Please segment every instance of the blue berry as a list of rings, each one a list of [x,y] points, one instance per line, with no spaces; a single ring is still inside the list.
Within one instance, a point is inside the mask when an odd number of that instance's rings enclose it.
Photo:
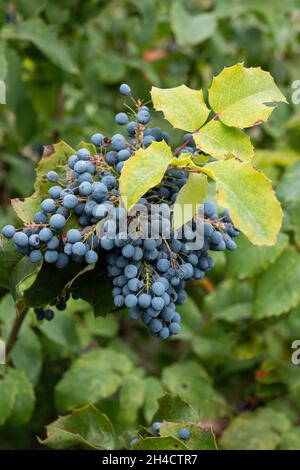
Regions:
[[[169,327],[169,330],[171,334],[175,335],[179,333],[181,329],[179,323],[173,322],[175,323],[171,323]]]
[[[93,145],[97,146],[97,147],[103,144],[104,138],[104,136],[100,133],[97,133],[93,134],[91,138],[91,143],[92,141]]]
[[[128,115],[126,113],[122,112],[121,112],[117,114],[116,113],[115,120],[119,125],[124,125],[128,123]]]
[[[138,299],[138,303],[142,308],[146,308],[150,307],[152,298],[151,297],[149,294],[142,293],[144,294],[139,295]]]
[[[67,231],[66,237],[67,241],[73,244],[77,242],[81,241],[82,237],[81,233],[79,230],[75,229],[71,229]]]
[[[144,109],[144,110],[139,111],[137,114],[137,118],[138,122],[139,122],[144,125],[148,124],[148,123],[150,120],[150,115],[149,111],[148,111]]]
[[[96,264],[98,260],[98,255],[95,251],[91,250],[90,250],[86,252],[85,256],[85,260],[87,264]]]
[[[122,249],[122,255],[126,258],[132,258],[134,254],[135,250],[133,246],[129,244],[127,245],[125,245]]]
[[[41,207],[44,212],[50,213],[55,211],[56,209],[56,204],[54,200],[50,198],[43,200],[41,204]]]
[[[34,222],[37,224],[46,224],[48,220],[46,213],[42,211],[38,211],[34,216]]]
[[[74,169],[75,164],[77,163],[78,159],[77,155],[71,155],[68,159],[68,166],[72,169]]]
[[[130,264],[125,267],[124,272],[125,276],[129,279],[135,278],[137,276],[138,272],[138,270],[136,266],[132,264]]]
[[[57,182],[59,178],[59,174],[58,176],[57,172],[53,171],[49,171],[47,174],[47,177],[48,181],[53,182]]]
[[[23,232],[17,232],[13,235],[13,239],[17,246],[24,247],[28,246],[29,242],[28,236]]]
[[[129,95],[131,94],[131,89],[129,85],[124,83],[122,84],[121,84],[119,89],[121,94],[126,95],[124,96]]]
[[[52,215],[49,221],[51,227],[56,230],[62,230],[64,227],[66,223],[66,221],[65,217],[60,214],[55,214],[53,215]]]
[[[72,251],[73,254],[79,256],[84,256],[86,252],[86,248],[85,244],[79,241],[80,242],[76,242],[73,244]]]
[[[125,297],[125,304],[128,308],[135,307],[137,304],[138,300],[136,296],[132,294],[130,294]]]
[[[7,225],[2,228],[2,232],[3,236],[7,238],[7,239],[12,238],[15,233],[15,229],[14,226],[10,225]]]
[[[56,185],[49,188],[48,193],[51,198],[58,199],[60,197],[62,189],[60,186]]]
[[[154,295],[158,296],[162,296],[163,295],[165,291],[165,287],[162,283],[157,281],[158,282],[153,283],[151,288]]]
[[[158,433],[159,435],[161,424],[160,422],[154,422],[152,425],[151,429],[152,433],[157,435]]]
[[[187,440],[190,436],[190,431],[186,428],[182,428],[181,430],[180,428],[178,435],[180,439]]]
[[[29,257],[31,261],[31,262],[36,263],[40,262],[42,258],[42,253],[38,250],[34,250],[30,253]]]
[[[132,121],[127,125],[126,130],[127,134],[131,137],[134,137],[135,135],[136,130],[137,126],[137,122],[133,121]]]
[[[84,148],[82,148],[77,151],[77,156],[79,160],[85,160],[85,161],[89,160],[90,156],[90,152],[86,149]]]
[[[35,234],[33,234],[29,236],[29,245],[36,248],[37,247],[39,247],[40,243],[39,235]]]
[[[62,269],[66,267],[69,263],[69,256],[67,254],[63,253],[59,253],[58,256],[56,263],[56,267],[60,269]]]
[[[125,300],[123,295],[118,295],[114,297],[114,303],[116,307],[122,307],[124,304],[124,300]]]
[[[123,149],[119,151],[117,155],[118,157],[119,162],[125,161],[129,159],[131,155],[131,152],[127,149]]]
[[[90,182],[86,181],[80,184],[78,190],[80,195],[83,196],[89,196],[92,192],[92,184]]]
[[[54,312],[52,310],[48,309],[49,310],[45,310],[44,313],[44,317],[47,321],[51,321],[54,317]]]
[[[113,150],[114,150],[118,151],[126,148],[126,140],[124,136],[120,134],[116,134],[112,136],[111,143]]]
[[[58,252],[53,250],[47,250],[44,254],[44,258],[46,262],[51,264],[56,263],[56,262],[58,258]]]
[[[63,199],[63,203],[64,207],[68,208],[69,209],[74,209],[78,203],[78,200],[76,196],[72,194],[67,194]]]
[[[162,339],[167,339],[169,336],[170,335],[169,328],[165,327],[164,327],[160,330],[159,334]]]

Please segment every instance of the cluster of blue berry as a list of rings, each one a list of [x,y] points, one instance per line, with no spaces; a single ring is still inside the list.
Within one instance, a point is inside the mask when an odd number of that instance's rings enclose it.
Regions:
[[[158,127],[149,127],[151,117],[149,108],[132,97],[130,88],[126,83],[120,86],[120,92],[133,100],[137,111],[130,115],[123,112],[116,114],[116,123],[126,127],[128,138],[118,133],[109,138],[99,133],[93,135],[90,140],[97,150],[92,155],[87,148],[81,148],[68,159],[65,172],[49,171],[45,178],[52,184],[48,190],[48,197],[42,200],[39,211],[34,215],[33,222],[20,229],[7,225],[1,231],[7,239],[12,238],[17,251],[28,256],[33,263],[44,261],[62,269],[70,263],[84,263],[96,265],[101,255],[106,261],[109,276],[113,278],[113,297],[117,308],[127,307],[131,318],[140,319],[147,325],[152,335],[165,339],[170,338],[180,332],[180,316],[175,307],[184,303],[186,298],[185,285],[186,280],[200,279],[214,266],[208,251],[231,250],[237,248],[233,239],[239,232],[233,226],[228,213],[224,213],[219,217],[215,204],[209,201],[205,202],[203,208],[204,240],[202,248],[192,251],[187,247],[192,240],[183,234],[180,240],[170,228],[170,219],[164,215],[164,207],[170,208],[175,201],[178,193],[187,180],[187,173],[173,167],[168,168],[162,182],[138,201],[150,213],[151,204],[156,204],[159,210],[148,222],[149,230],[145,238],[133,238],[122,231],[120,220],[128,215],[120,204],[119,177],[124,164],[138,148],[148,147],[152,142],[165,140],[169,144],[170,136]],[[184,152],[199,153],[191,134],[184,134],[183,145],[174,151],[175,156]],[[36,313],[39,319],[52,319],[51,310],[38,309]],[[153,238],[151,226],[154,222],[158,225],[157,236]],[[77,218],[75,228],[66,223],[73,220]],[[171,234],[167,240],[164,236],[165,230]],[[99,235],[99,223],[103,229]]]

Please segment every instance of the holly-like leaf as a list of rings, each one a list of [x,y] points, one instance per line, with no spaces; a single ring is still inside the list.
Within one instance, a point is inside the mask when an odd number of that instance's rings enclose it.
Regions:
[[[169,393],[166,393],[158,399],[159,408],[156,413],[154,417],[154,421],[163,421],[163,420],[175,422],[180,422],[184,421],[197,422],[199,419],[199,415],[197,411],[186,401],[178,395],[173,395]]]
[[[258,247],[251,244],[246,237],[241,234],[237,239],[238,250],[227,253],[227,274],[232,277],[242,279],[254,277],[256,276],[273,264],[287,246],[289,242],[289,237],[283,233],[279,233],[277,243],[271,247]]]
[[[9,287],[12,294],[17,305],[21,302],[25,307],[24,297],[25,293],[34,283],[37,277],[43,263],[32,263],[28,257],[23,257],[16,265],[10,274],[9,281]]]
[[[28,41],[33,44],[52,62],[68,72],[73,73],[77,73],[77,68],[71,55],[67,47],[56,35],[42,19],[38,18],[32,18],[19,23],[12,29],[7,32],[8,37],[15,40]]]
[[[130,448],[136,450],[188,450],[188,447],[179,440],[173,437],[145,437],[147,438],[140,437],[136,443]]]
[[[34,409],[35,401],[35,396],[33,386],[29,380],[26,374],[22,371],[9,368],[7,376],[13,383],[16,390],[16,394],[12,409],[8,419],[9,423],[14,426],[21,426],[27,423],[30,419]]]
[[[298,305],[300,302],[300,292],[298,288],[300,281],[300,255],[295,249],[287,248],[270,267],[257,281],[255,289],[254,308],[254,316],[257,318],[262,318],[279,315],[287,312]]]
[[[131,366],[131,364],[125,356],[108,349],[104,350],[96,349],[88,353],[83,355],[74,362],[58,383],[56,387],[56,402],[59,409],[64,410],[71,410],[76,407],[98,402],[101,398],[106,398],[113,394],[118,389],[122,382],[122,378]]]
[[[205,122],[210,112],[204,101],[202,90],[193,90],[184,85],[182,85],[174,88],[164,89],[153,87],[152,86],[151,93],[153,104],[156,110],[162,111],[165,117],[174,127],[191,132],[198,130]]]
[[[44,444],[53,449],[63,449],[71,447],[78,446],[95,450],[113,450],[115,445],[115,435],[113,427],[107,416],[99,412],[97,408],[91,405],[75,410],[69,415],[60,417],[54,422],[47,426],[47,438],[43,440],[39,440],[41,444]]]
[[[171,148],[163,141],[159,142],[153,142],[147,149],[139,149],[130,159],[125,162],[120,178],[120,194],[128,211],[150,188],[151,188],[159,184],[163,177],[168,166],[173,158]]]
[[[53,170],[59,172],[60,167],[64,173],[64,168],[67,164],[68,158],[73,154],[77,152],[66,143],[63,141],[58,142],[58,143],[51,145],[45,147],[43,155],[39,162],[36,172],[36,179],[35,188],[38,189],[41,181],[46,175],[49,171]]]
[[[184,186],[180,189],[173,207],[173,227],[175,230],[182,226],[190,220],[197,214],[199,205],[204,201],[206,195],[207,187],[208,183],[206,175],[199,173],[190,173],[187,181]]]
[[[227,125],[242,128],[250,127],[262,122],[266,122],[273,110],[279,102],[287,102],[284,96],[275,84],[273,79],[269,72],[265,72],[259,68],[246,68],[240,63],[225,69],[216,77],[214,77],[211,88],[209,90],[209,102],[212,109],[218,115],[220,120]]]
[[[190,14],[184,6],[181,0],[172,1],[171,16],[171,25],[177,40],[178,44],[185,46],[186,45],[195,45],[200,43],[211,37],[214,33],[217,25],[214,13]]]
[[[159,379],[153,377],[148,377],[144,380],[145,388],[145,396],[143,410],[144,415],[147,423],[150,423],[153,419],[153,417],[157,411],[159,407],[159,398],[163,393],[163,389]]]
[[[233,222],[247,237],[254,245],[271,245],[275,244],[282,220],[282,211],[279,203],[275,196],[271,183],[262,173],[254,169],[250,164],[245,162],[241,163],[234,159],[230,160],[210,163],[201,169],[215,180],[217,191],[217,199],[221,206],[228,208]]]
[[[190,404],[200,413],[200,417],[204,419],[207,417],[223,415],[226,409],[226,406],[222,397],[214,388],[211,379],[201,365],[193,361],[187,361],[183,364],[175,364],[164,369],[163,374],[163,383],[168,391],[178,395]]]
[[[234,280],[228,279],[219,284],[217,288],[205,297],[204,305],[206,310],[212,317],[214,319],[224,320],[230,322],[240,321],[247,318],[251,317],[252,314],[253,288],[247,284],[238,282]]]
[[[122,423],[130,424],[133,425],[137,418],[138,412],[141,407],[143,403],[146,389],[145,388],[145,383],[142,369],[133,369],[124,379],[121,388],[119,401],[120,405],[119,414],[119,418]]]
[[[5,376],[0,379],[0,426],[2,426],[5,422],[9,416],[13,408],[14,403],[17,391],[16,385],[9,376]]]
[[[0,236],[0,285],[8,289],[10,284],[9,283],[9,277],[11,272],[22,258],[21,254],[17,253],[12,241],[7,241],[4,237]]]
[[[274,410],[263,408],[251,413],[249,412],[242,414],[233,420],[223,434],[220,441],[222,448],[226,450],[273,450],[277,447],[281,440],[281,433],[285,432],[289,429],[290,423],[286,416]]]
[[[166,437],[171,436],[175,438],[180,440],[186,445],[188,449],[195,450],[217,450],[217,446],[216,442],[215,437],[211,429],[206,429],[202,428],[200,424],[184,423],[175,423],[166,421],[161,424],[160,431],[160,437]],[[179,432],[183,428],[190,430],[190,437],[186,440],[180,439]]]
[[[200,131],[196,132],[193,137],[197,145],[201,150],[218,159],[223,159],[230,155],[237,157],[242,160],[249,161],[252,159],[254,152],[249,136],[241,130],[231,127],[226,126],[221,122],[216,120],[212,120],[201,128]]]

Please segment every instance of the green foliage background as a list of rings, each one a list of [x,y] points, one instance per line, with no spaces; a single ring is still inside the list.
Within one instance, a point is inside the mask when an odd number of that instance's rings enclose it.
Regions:
[[[11,366],[0,366],[0,449],[41,448],[35,436],[46,437],[45,426],[61,415],[82,406],[96,404],[65,418],[63,425],[69,430],[68,445],[98,448],[126,448],[139,429],[143,437],[138,448],[174,448],[177,434],[176,422],[189,422],[197,439],[189,444],[193,449],[215,448],[215,442],[210,432],[203,433],[202,428],[212,427],[219,447],[227,449],[300,449],[300,368],[291,364],[292,342],[300,337],[300,190],[300,110],[291,102],[292,82],[300,77],[300,19],[299,2],[295,0],[186,1],[131,0],[117,1],[77,0],[15,0],[0,3],[0,76],[7,88],[6,105],[0,105],[0,183],[1,225],[15,220],[9,205],[9,198],[31,195],[35,168],[45,145],[63,139],[74,146],[97,130],[109,135],[116,130],[114,115],[124,101],[117,93],[119,82],[129,82],[136,96],[149,100],[150,86],[169,87],[185,84],[206,91],[212,77],[225,67],[244,60],[246,66],[260,66],[271,73],[290,104],[278,107],[267,124],[251,129],[251,137],[256,148],[255,163],[272,179],[285,212],[283,228],[276,245],[270,248],[255,248],[241,236],[238,250],[226,258],[223,254],[216,255],[216,266],[207,281],[189,286],[189,302],[182,307],[183,331],[179,340],[159,343],[122,312],[94,319],[89,305],[83,301],[70,301],[67,312],[57,312],[53,323],[38,324],[30,314],[11,356]],[[7,265],[2,262],[0,269],[1,288],[0,311],[1,335],[6,338],[15,317],[15,307],[5,279]],[[168,421],[160,439],[149,438],[146,429],[156,419]],[[50,426],[55,437],[45,443],[52,447],[66,446],[66,440],[57,423]],[[100,305],[105,296],[99,284],[97,295]],[[95,441],[90,438],[94,429],[97,436]],[[81,439],[72,435],[79,430]]]

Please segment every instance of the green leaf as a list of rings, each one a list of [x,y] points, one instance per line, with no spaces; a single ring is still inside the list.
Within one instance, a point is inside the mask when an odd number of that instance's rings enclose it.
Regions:
[[[157,378],[153,377],[148,377],[144,380],[145,388],[145,396],[143,410],[144,416],[147,423],[152,423],[153,417],[157,411],[159,407],[158,401],[160,396],[162,395],[164,391],[160,382]]]
[[[150,437],[144,438],[140,437],[138,441],[130,448],[136,450],[188,450],[188,448],[179,440],[172,437]]]
[[[189,221],[197,214],[199,205],[203,202],[206,196],[207,187],[208,183],[206,175],[198,173],[190,173],[187,181],[183,187],[179,191],[176,198],[175,204],[173,207],[173,225],[174,231]]]
[[[130,159],[125,162],[119,181],[120,187],[120,194],[128,211],[150,188],[151,188],[159,184],[163,177],[168,166],[173,158],[171,148],[163,141],[159,142],[153,142],[150,146],[145,149],[139,149]]]
[[[8,66],[6,57],[5,52],[5,44],[6,43],[2,42],[0,44],[0,80],[5,80],[7,74],[7,70]]]
[[[9,241],[8,243],[4,237],[0,236],[0,285],[8,289],[9,287],[9,278],[10,274],[15,267],[22,258],[21,254],[16,252],[13,242]]]
[[[262,318],[280,315],[287,312],[298,305],[300,301],[300,292],[298,288],[300,281],[300,255],[294,248],[286,248],[272,265],[262,275],[257,281],[255,288],[254,309],[254,316],[257,318]]]
[[[225,161],[215,162],[206,165],[202,170],[214,179],[216,183],[217,195],[217,199],[221,206],[228,208],[232,219],[235,226],[241,230],[254,245],[271,245],[275,244],[277,235],[281,225],[282,219],[282,211],[279,203],[275,196],[271,183],[262,173],[256,170],[248,163],[241,163],[233,159]]]
[[[12,410],[8,419],[9,424],[16,426],[21,426],[29,422],[33,412],[35,403],[35,396],[33,386],[23,371],[17,370],[10,368],[8,371],[7,376],[13,383],[16,390],[16,394]]]
[[[7,32],[9,38],[22,41],[28,41],[35,45],[50,61],[64,70],[71,73],[77,73],[77,67],[74,62],[69,50],[65,44],[56,35],[42,19],[38,18],[26,20],[20,23],[12,29]]]
[[[60,172],[59,170],[61,169],[63,173],[65,172],[65,168],[64,168],[67,164],[68,158],[73,154],[77,152],[66,143],[63,140],[55,144],[46,146],[44,149],[44,153],[38,164],[36,172],[36,182],[35,187],[38,188],[42,179],[46,176],[49,171],[54,170]]]
[[[84,273],[75,281],[72,287],[80,297],[88,302],[93,308],[95,317],[104,316],[114,310],[115,308],[112,295],[112,279],[107,276],[106,267],[101,268],[101,266],[96,265],[95,270]]]
[[[280,433],[287,431],[290,425],[289,420],[282,414],[276,411],[262,408],[257,410],[254,412],[247,412],[242,414],[233,420],[223,434],[220,441],[222,448],[226,450],[272,450],[276,449],[281,439]]]
[[[272,77],[269,73],[264,71],[259,68],[245,68],[243,64],[239,63],[231,67],[226,68],[216,77],[214,77],[211,88],[209,90],[209,103],[215,113],[218,114],[220,120],[226,125],[241,128],[251,127],[258,123],[266,121],[279,101],[287,103],[286,98],[276,86]]]
[[[177,394],[195,408],[199,413],[202,419],[213,416],[217,416],[224,414],[226,407],[222,397],[214,388],[211,379],[201,365],[191,360],[181,364],[177,364],[167,367],[163,370],[162,380],[167,390],[174,394]]]
[[[170,393],[166,393],[158,399],[159,408],[156,413],[153,419],[155,421],[164,421],[180,422],[184,421],[197,422],[199,419],[199,415],[197,411],[186,401],[178,395],[171,395]]]
[[[45,306],[52,302],[63,290],[65,286],[78,272],[81,268],[81,266],[75,263],[70,265],[64,269],[60,269],[45,263],[39,272],[33,284],[28,288],[24,294],[26,305],[34,307],[37,306]]]
[[[145,383],[143,375],[143,369],[134,369],[123,380],[120,392],[119,403],[120,403],[119,414],[120,422],[128,424],[134,424],[137,418],[139,409],[141,408],[144,400],[145,392]]]
[[[298,160],[294,165],[287,169],[279,183],[277,189],[277,195],[280,200],[285,203],[293,202],[300,203],[300,189],[299,185],[300,171],[300,163]]]
[[[105,414],[100,413],[96,407],[89,405],[73,411],[70,415],[60,417],[54,422],[47,426],[47,438],[39,442],[53,449],[63,449],[76,446],[98,450],[113,450],[115,445],[115,436],[112,424]]]
[[[248,135],[243,132],[242,130],[225,126],[221,121],[213,120],[206,124],[197,132],[193,136],[196,143],[199,148],[213,157],[220,159],[225,159],[227,156],[232,155],[246,161],[251,161],[254,154],[254,150]]]
[[[280,450],[299,450],[300,446],[300,427],[294,427],[284,434],[280,443]]]
[[[202,126],[206,120],[209,114],[209,110],[204,101],[202,90],[193,90],[185,85],[181,85],[175,88],[163,89],[152,87],[151,91],[151,95],[154,107],[157,111],[162,111],[165,117],[174,127],[185,130],[190,132],[194,132]]]
[[[79,338],[74,319],[68,312],[64,312],[57,311],[54,320],[50,322],[42,322],[39,328],[45,336],[56,343],[70,351],[75,352],[73,353],[79,352],[81,347]]]
[[[22,303],[23,306],[25,306],[24,297],[26,290],[30,288],[35,281],[41,268],[42,264],[40,263],[32,263],[29,258],[24,256],[16,265],[13,269],[10,274],[9,281],[11,294],[12,294],[17,305]]]
[[[42,353],[41,346],[39,340],[37,336],[31,328],[26,325],[22,327],[18,336],[18,339],[11,353],[12,362],[16,368],[25,372],[30,381],[34,384],[36,384],[42,368]]]
[[[111,338],[117,334],[119,328],[119,324],[116,318],[116,315],[112,314],[108,314],[105,318],[101,317],[95,317],[91,310],[85,314],[85,323],[89,333],[94,336],[98,336],[106,338]],[[69,310],[69,303],[68,308]]]
[[[190,14],[184,6],[181,0],[172,2],[171,13],[171,25],[175,35],[178,44],[183,46],[188,45],[192,46],[200,43],[213,36],[217,26],[215,17],[213,13]]]
[[[234,278],[244,279],[254,277],[256,276],[273,264],[287,246],[289,242],[289,237],[283,233],[279,233],[277,243],[271,247],[258,247],[253,245],[241,234],[237,239],[237,244],[238,246],[237,250],[227,253],[227,274]]]
[[[76,407],[97,402],[102,398],[106,398],[116,392],[122,382],[122,376],[128,372],[128,368],[130,368],[130,364],[126,356],[117,353],[111,350],[104,350],[96,349],[88,353],[83,355],[74,362],[58,383],[56,387],[56,402],[59,409],[64,410],[70,410]]]
[[[186,428],[191,432],[190,437],[186,440],[181,441],[186,445],[188,449],[195,450],[217,450],[217,446],[216,442],[215,437],[211,429],[205,430],[200,425],[196,424],[187,423],[183,423],[163,422],[160,428],[160,437],[166,437],[171,436],[175,438],[180,440],[179,436],[179,432],[182,428]]]
[[[252,313],[253,288],[247,284],[232,280],[226,280],[221,283],[218,286],[214,291],[205,297],[204,305],[207,312],[211,315],[213,319],[220,320],[224,320],[230,322],[240,321],[247,318],[251,317]]]
[[[5,422],[9,416],[13,408],[14,403],[17,391],[16,385],[9,376],[5,376],[0,379],[0,426],[2,426]]]

